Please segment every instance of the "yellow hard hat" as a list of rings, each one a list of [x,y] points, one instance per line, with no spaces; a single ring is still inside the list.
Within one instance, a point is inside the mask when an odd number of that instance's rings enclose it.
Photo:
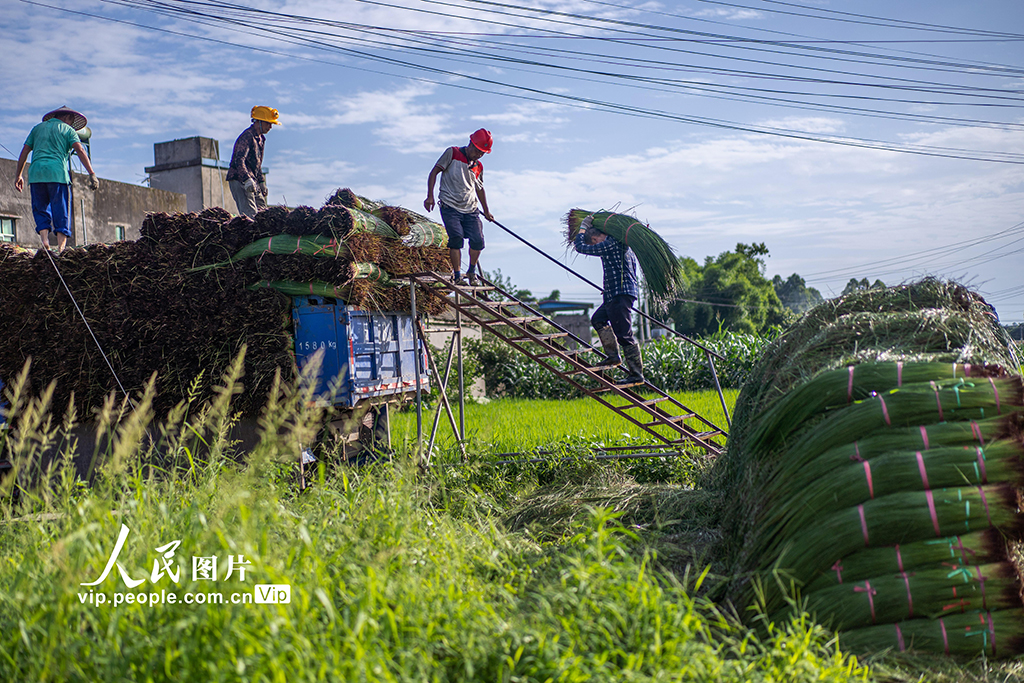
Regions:
[[[251,118],[277,125],[281,125],[279,121],[279,111],[269,106],[255,105],[251,111]]]

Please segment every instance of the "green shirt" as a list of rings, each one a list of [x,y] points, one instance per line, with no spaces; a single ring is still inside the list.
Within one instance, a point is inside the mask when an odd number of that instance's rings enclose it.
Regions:
[[[69,184],[68,162],[74,144],[81,142],[78,134],[72,127],[56,118],[52,118],[35,126],[29,134],[24,144],[33,150],[28,175],[28,183],[47,183],[51,182]]]

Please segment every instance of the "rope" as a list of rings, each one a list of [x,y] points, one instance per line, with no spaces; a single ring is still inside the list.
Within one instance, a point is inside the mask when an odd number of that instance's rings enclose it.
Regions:
[[[49,246],[44,244],[42,248],[46,253],[48,258],[70,298],[76,310],[83,321],[92,338],[111,372],[120,390],[134,409],[138,408],[137,407],[127,391],[124,388],[117,374],[88,322],[60,271],[50,252]]]

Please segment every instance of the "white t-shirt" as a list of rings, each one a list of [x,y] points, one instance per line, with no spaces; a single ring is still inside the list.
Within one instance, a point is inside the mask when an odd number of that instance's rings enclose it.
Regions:
[[[441,156],[434,165],[442,170],[439,188],[439,202],[462,213],[476,213],[479,209],[476,190],[483,187],[483,167],[479,160],[471,163],[459,147],[449,147]]]

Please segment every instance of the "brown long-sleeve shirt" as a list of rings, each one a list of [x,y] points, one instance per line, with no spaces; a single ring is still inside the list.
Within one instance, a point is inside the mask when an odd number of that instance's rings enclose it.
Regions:
[[[226,181],[236,180],[243,184],[251,178],[257,184],[264,182],[264,176],[262,172],[262,161],[264,153],[265,135],[256,131],[255,123],[240,134],[235,142],[228,172],[226,176]]]

